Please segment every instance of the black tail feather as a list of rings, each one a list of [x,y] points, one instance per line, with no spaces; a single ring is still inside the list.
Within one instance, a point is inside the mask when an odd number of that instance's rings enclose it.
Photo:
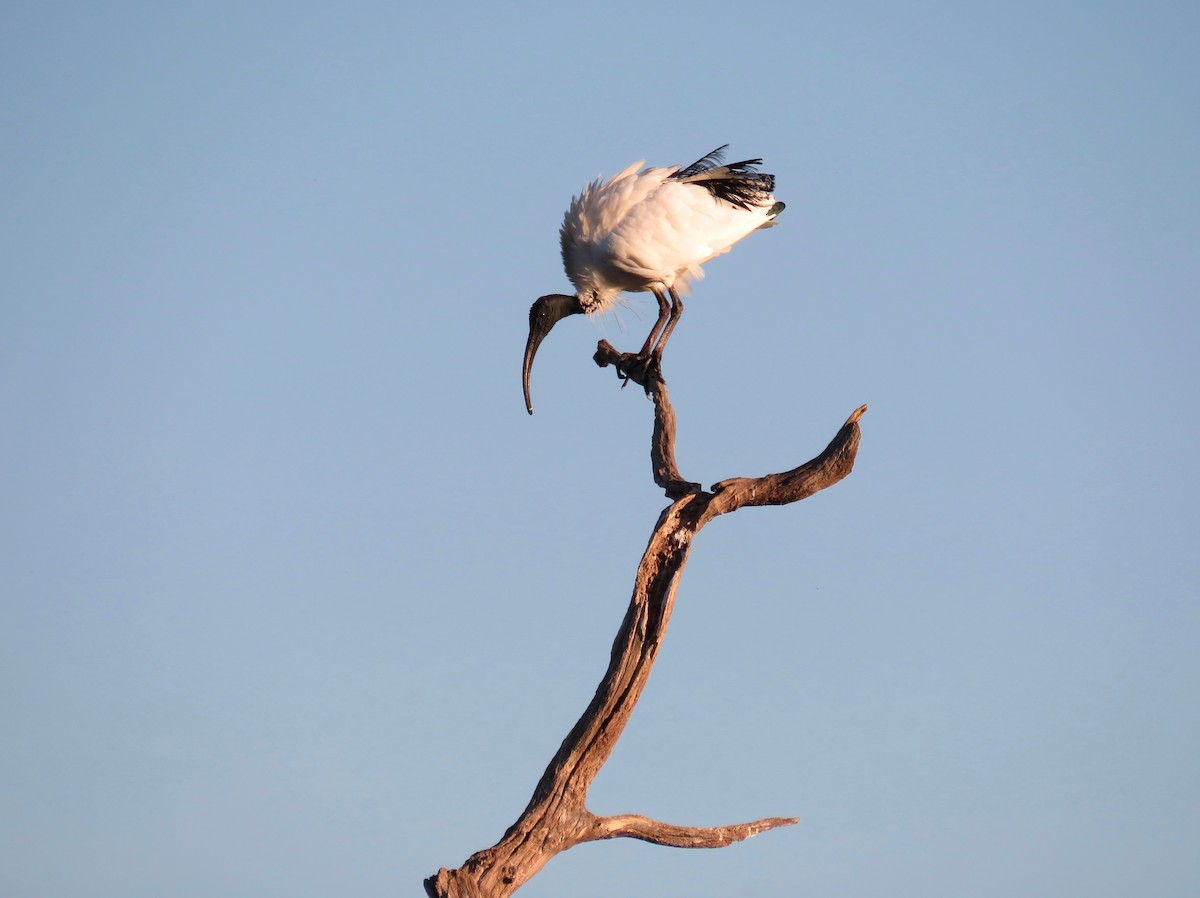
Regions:
[[[775,180],[773,175],[759,172],[756,167],[763,163],[761,158],[744,160],[726,165],[722,163],[723,153],[728,147],[727,143],[672,175],[673,179],[690,181],[709,190],[713,196],[740,208],[747,209],[764,205],[774,189]]]
[[[728,149],[729,143],[717,148],[695,162],[675,173],[670,177],[682,180],[718,167],[722,164],[724,151]]]

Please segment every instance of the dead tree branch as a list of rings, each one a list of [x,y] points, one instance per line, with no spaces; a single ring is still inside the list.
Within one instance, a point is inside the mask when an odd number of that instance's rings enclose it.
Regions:
[[[797,823],[797,818],[779,817],[718,827],[678,826],[636,815],[596,816],[585,807],[588,789],[615,746],[645,686],[668,625],[678,585],[696,533],[713,518],[750,505],[781,505],[802,500],[846,477],[852,469],[860,439],[859,420],[867,406],[857,408],[821,454],[791,471],[754,478],[739,477],[722,480],[707,491],[681,477],[674,459],[675,416],[657,360],[640,368],[627,364],[633,357],[617,353],[606,341],[600,341],[595,358],[598,366],[616,365],[623,377],[639,383],[655,403],[651,456],[654,480],[673,501],[660,515],[637,570],[631,602],[612,647],[609,667],[587,708],[562,743],[539,782],[526,809],[496,845],[473,854],[459,869],[445,869],[424,881],[429,898],[506,898],[538,872],[555,854],[586,841],[626,837],[674,847],[703,848],[722,847],[768,830]]]

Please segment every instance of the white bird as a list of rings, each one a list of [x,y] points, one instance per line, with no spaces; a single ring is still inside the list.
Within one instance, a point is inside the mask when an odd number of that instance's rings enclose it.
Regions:
[[[641,365],[658,358],[684,309],[678,293],[686,293],[691,281],[704,277],[700,265],[725,251],[755,230],[772,226],[785,205],[773,198],[774,176],[758,172],[761,158],[722,165],[725,144],[687,167],[641,168],[641,160],[604,183],[598,179],[573,198],[560,230],[561,253],[566,273],[576,291],[574,295],[550,294],[537,298],[530,310],[530,327],[523,365],[523,387],[527,411],[532,414],[529,379],[536,350],[557,322],[568,315],[583,313],[590,315],[612,308],[622,292],[653,292],[659,305],[659,316],[637,357]]]

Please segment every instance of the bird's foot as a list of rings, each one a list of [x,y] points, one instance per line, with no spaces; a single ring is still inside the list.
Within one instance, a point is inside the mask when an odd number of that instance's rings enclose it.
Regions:
[[[605,340],[600,340],[594,358],[598,366],[605,367],[611,365],[616,369],[617,377],[623,381],[622,388],[631,380],[642,386],[649,396],[654,383],[663,381],[661,370],[661,354],[656,350],[645,354],[639,353],[621,353],[616,350]]]
[[[645,354],[635,353],[623,353],[615,365],[618,377],[623,379],[622,389],[631,381],[641,385],[648,394],[651,388],[651,382],[655,379],[661,380],[661,357],[656,351]]]

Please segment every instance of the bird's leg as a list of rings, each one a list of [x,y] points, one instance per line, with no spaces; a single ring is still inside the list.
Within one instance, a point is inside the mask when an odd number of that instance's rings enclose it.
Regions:
[[[684,304],[675,289],[671,286],[670,293],[672,301],[669,318],[662,332],[654,349],[654,356],[657,361],[661,362],[662,353],[672,332],[682,315]]]
[[[654,288],[653,292],[659,305],[659,315],[657,320],[638,355],[646,358],[655,344],[656,339],[664,325],[668,321],[672,311],[669,306],[667,299],[660,288]]]
[[[657,321],[640,352],[636,354],[628,353],[622,355],[620,361],[616,364],[618,376],[624,379],[622,389],[632,379],[639,383],[649,391],[648,375],[654,370],[661,379],[661,366],[662,354],[671,334],[683,314],[684,304],[673,286],[668,288],[671,299],[669,304],[661,289],[652,289],[659,303],[660,313]]]
[[[627,354],[628,362],[623,362],[617,366],[618,375],[624,378],[625,382],[622,387],[626,385],[630,378],[630,372],[637,374],[643,374],[644,370],[650,359],[652,351],[663,330],[664,324],[668,326],[674,312],[661,288],[651,288],[659,305],[659,314],[657,319],[640,351],[636,354]]]

